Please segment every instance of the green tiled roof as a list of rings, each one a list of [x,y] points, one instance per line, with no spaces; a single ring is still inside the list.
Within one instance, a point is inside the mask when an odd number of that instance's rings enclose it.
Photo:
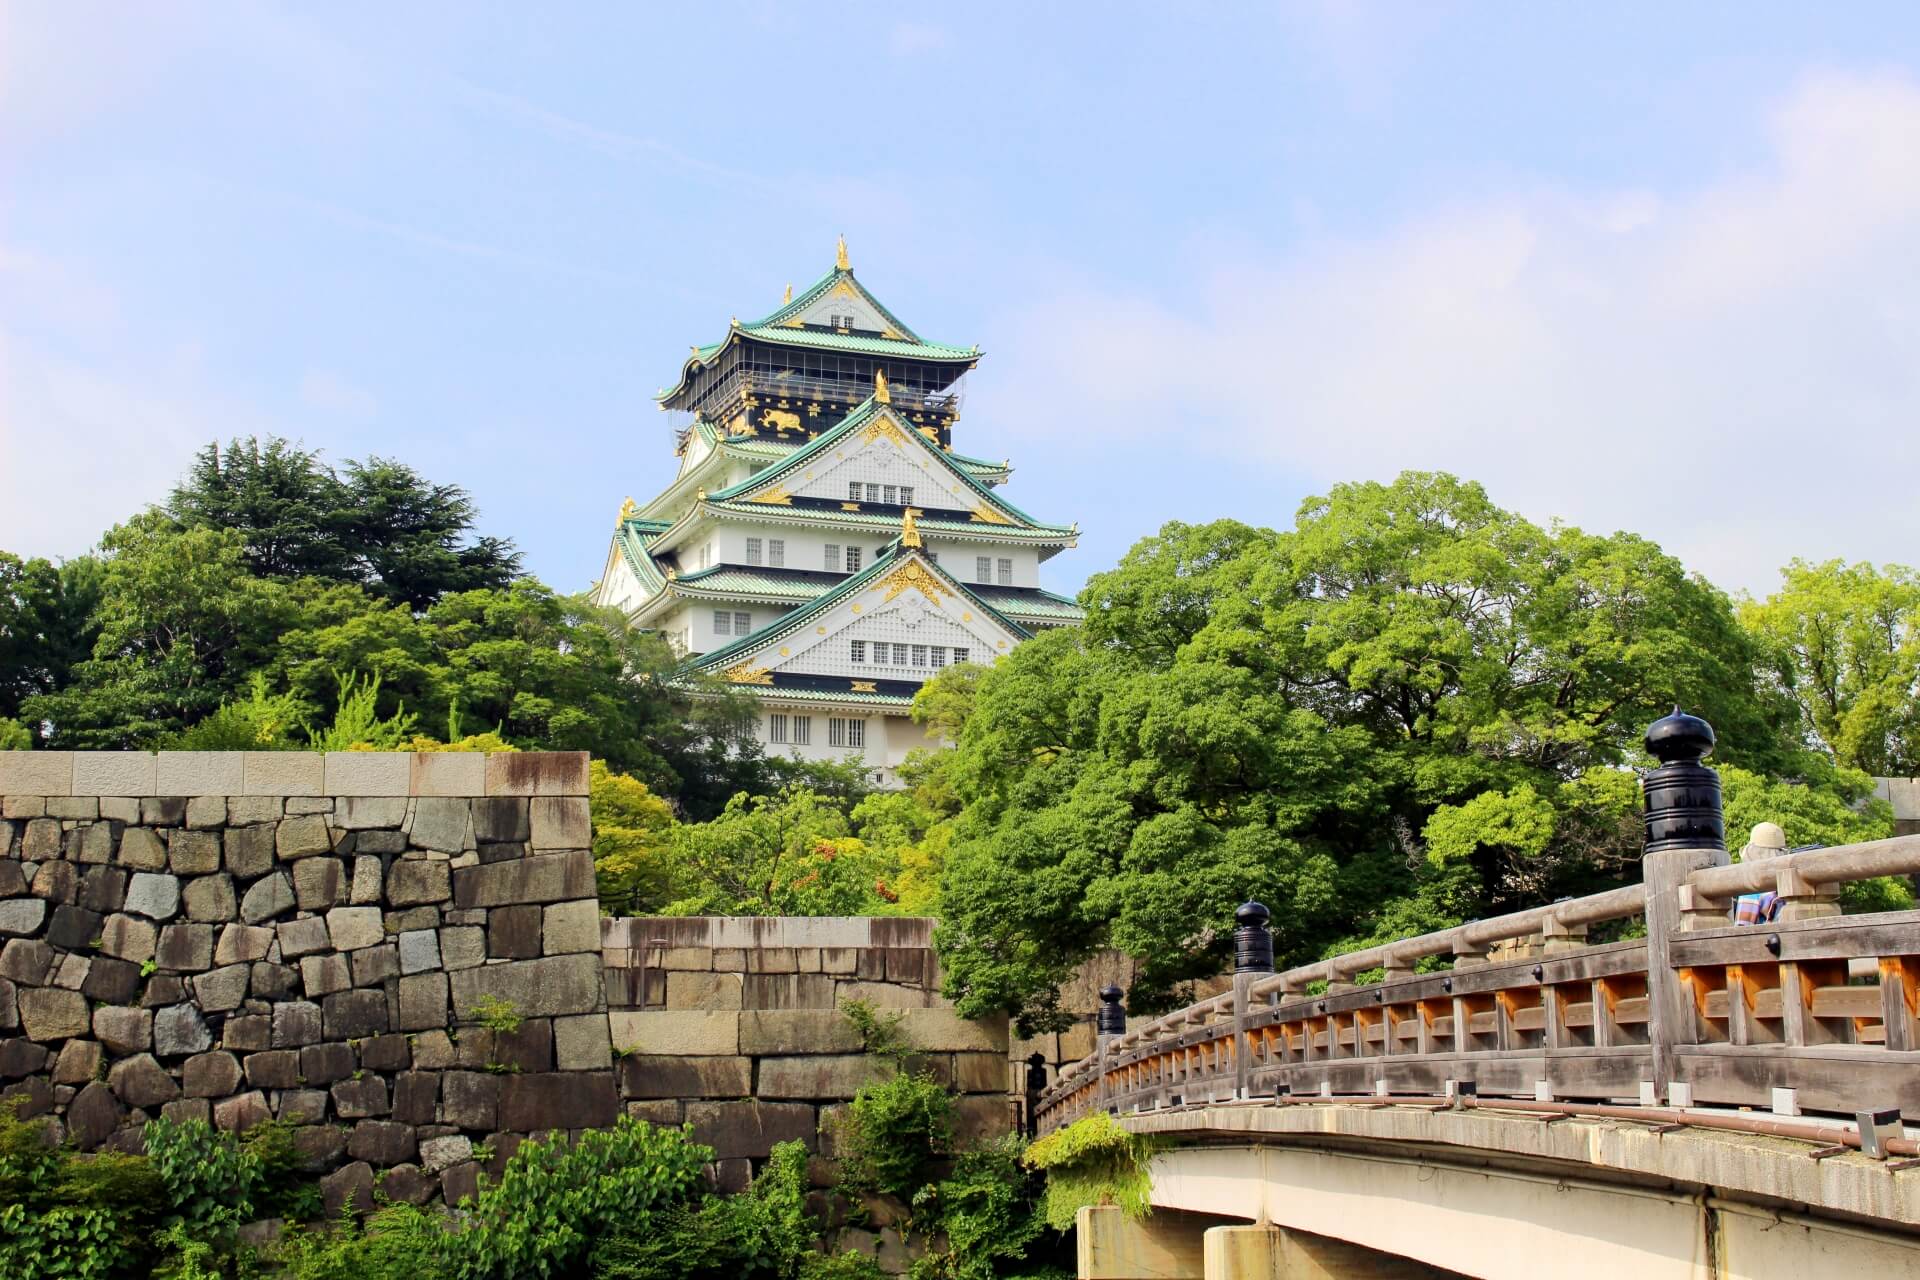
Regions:
[[[1075,599],[1041,589],[996,587],[976,584],[971,588],[974,593],[1001,613],[1011,616],[1052,619],[1077,622],[1085,619],[1085,610]]]
[[[874,692],[854,692],[846,690],[826,690],[787,688],[772,686],[750,686],[756,698],[781,700],[790,699],[813,702],[905,708],[912,704],[912,696]]]
[[[705,420],[695,422],[695,428],[703,437],[718,447],[739,455],[776,461],[783,459],[807,443],[747,436],[731,437],[724,435]],[[1005,477],[1012,473],[1010,461],[992,461],[949,451],[946,456],[958,466],[977,476]]]
[[[822,572],[776,569],[752,566],[722,565],[679,576],[673,583],[676,590],[708,591],[731,595],[753,595],[801,603],[837,585],[838,575]]]
[[[710,495],[706,506],[716,512],[747,517],[757,521],[780,523],[783,516],[790,516],[795,523],[823,524],[832,527],[851,525],[898,531],[902,521],[898,515],[881,512],[850,512],[797,508],[747,501],[716,501]],[[999,524],[921,516],[915,519],[920,531],[989,539],[999,538],[1043,542],[1055,542],[1076,536],[1072,529],[1060,526]]]

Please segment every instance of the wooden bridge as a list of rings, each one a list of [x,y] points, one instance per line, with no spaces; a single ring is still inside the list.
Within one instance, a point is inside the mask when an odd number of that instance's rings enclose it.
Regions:
[[[1664,763],[1646,776],[1648,836],[1642,883],[1273,972],[1267,909],[1251,902],[1239,910],[1232,990],[1129,1030],[1116,988],[1107,989],[1096,1054],[1066,1068],[1036,1108],[1042,1132],[1099,1109],[1171,1143],[1154,1164],[1156,1214],[1136,1225],[1111,1210],[1091,1210],[1082,1232],[1082,1276],[1207,1275],[1743,1276],[1920,1275],[1920,1148],[1902,1118],[1920,1114],[1920,911],[1842,915],[1840,886],[1868,878],[1920,874],[1920,835],[1732,862],[1724,849],[1717,777],[1700,762],[1713,739],[1705,723],[1676,713],[1649,730],[1649,747]],[[1739,896],[1774,893],[1778,915],[1749,925],[1731,923]],[[1589,941],[1602,926],[1619,941]]]

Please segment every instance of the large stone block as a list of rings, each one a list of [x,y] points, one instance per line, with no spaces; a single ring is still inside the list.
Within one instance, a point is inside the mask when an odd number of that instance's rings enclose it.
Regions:
[[[472,1159],[472,1145],[468,1137],[453,1135],[427,1140],[422,1143],[420,1151],[422,1166],[429,1173],[439,1173],[450,1167]]]
[[[188,919],[203,922],[224,922],[233,919],[237,913],[237,902],[232,877],[222,874],[201,876],[188,882],[182,890],[182,899]]]
[[[78,906],[62,905],[55,909],[47,928],[46,939],[56,948],[70,952],[86,951],[100,935],[103,915]],[[18,901],[39,901],[23,899]]]
[[[760,1060],[756,1092],[759,1097],[771,1099],[851,1099],[862,1086],[885,1079],[891,1068],[878,1058],[862,1054],[791,1057],[768,1057]]]
[[[69,1106],[66,1119],[69,1137],[80,1150],[89,1152],[108,1139],[119,1126],[124,1111],[107,1084],[93,1080],[82,1089]]]
[[[1004,1015],[975,1020],[966,1019],[947,1009],[908,1009],[899,1027],[915,1049],[931,1052],[971,1052],[996,1053],[1004,1057],[1008,1051],[1008,1026]]]
[[[276,832],[276,856],[283,860],[292,860],[331,852],[332,844],[326,816],[317,814],[285,818],[278,824]]]
[[[232,1093],[238,1088],[242,1078],[242,1070],[238,1059],[231,1053],[216,1050],[190,1057],[183,1066],[181,1082],[184,1094],[189,1097],[219,1098]]]
[[[291,878],[284,871],[276,871],[253,884],[243,896],[240,907],[241,920],[250,925],[263,924],[294,909],[295,899]]]
[[[599,913],[597,900],[586,899],[552,904],[545,907],[543,926],[543,953],[549,956],[599,951]]]
[[[241,792],[253,797],[317,796],[324,793],[325,756],[312,752],[243,752],[243,774]]]
[[[212,1046],[212,1035],[199,1010],[190,1004],[178,1004],[157,1011],[154,1018],[154,1053],[161,1057],[183,1056],[203,1052]]]
[[[266,823],[277,822],[284,812],[284,801],[279,797],[231,796],[226,798],[229,826],[247,826]]]
[[[408,975],[438,969],[441,965],[437,930],[409,930],[398,935],[398,956],[400,972]]]
[[[161,921],[171,920],[178,913],[180,905],[180,882],[174,875],[154,873],[136,873],[130,878],[124,907],[130,913]]]
[[[155,872],[166,870],[167,852],[157,832],[142,826],[124,830],[117,856],[118,864],[131,870]]]
[[[409,831],[409,843],[416,848],[452,853],[473,849],[475,844],[469,800],[428,796],[415,800],[412,820]]]
[[[501,1077],[476,1072],[450,1071],[440,1077],[441,1096],[440,1118],[443,1123],[466,1129],[488,1131],[496,1128]]]
[[[334,817],[334,826],[347,831],[392,830],[403,826],[410,801],[403,797],[346,797],[339,799]]]
[[[52,818],[38,818],[27,822],[23,831],[20,852],[23,859],[30,860],[60,858],[62,849],[62,832],[60,820]]]
[[[385,938],[381,909],[376,906],[335,907],[326,914],[326,924],[331,944],[337,951],[355,951],[380,944]]]
[[[485,996],[508,1000],[525,1016],[547,1016],[596,1012],[604,1007],[600,977],[600,958],[596,952],[486,965],[451,973],[453,1004],[463,1018],[469,1015],[475,1001]]]
[[[391,1116],[397,1122],[419,1126],[432,1124],[435,1120],[440,1081],[438,1073],[416,1071],[406,1071],[397,1076],[394,1083]]]
[[[104,1074],[104,1048],[99,1042],[88,1040],[69,1040],[62,1048],[52,1069],[52,1079],[55,1084],[79,1085],[95,1080]]]
[[[328,752],[325,757],[325,774],[322,794],[338,797],[374,796],[379,797],[408,796],[411,783],[411,758],[409,753],[389,752]]]
[[[162,795],[188,797],[211,796],[222,797],[244,793],[244,753],[227,751],[162,751],[157,754],[154,792]]]
[[[0,977],[4,977],[24,985],[41,985],[45,983],[54,963],[54,952],[45,942],[29,938],[13,938],[0,949]]]
[[[114,823],[106,821],[97,821],[84,826],[74,833],[77,837],[77,842],[69,846],[69,858],[80,864],[105,864],[112,859],[115,840]]]
[[[556,1065],[562,1071],[600,1070],[612,1067],[611,1044],[608,1017],[599,1013],[556,1018],[552,1024]]]
[[[53,988],[30,988],[19,991],[17,996],[20,1025],[29,1040],[42,1043],[87,1035],[90,1024],[90,1015],[87,1000],[80,992]]]
[[[45,797],[73,795],[74,753],[58,751],[9,751],[0,754],[0,795]]]
[[[412,1160],[418,1151],[413,1127],[388,1120],[363,1119],[357,1123],[348,1143],[348,1153],[357,1159],[381,1166],[391,1166]]]
[[[1007,1053],[963,1053],[954,1054],[952,1086],[956,1091],[966,1093],[995,1093],[1004,1094],[1014,1087],[1014,1080]]]
[[[739,1031],[741,1014],[731,1011],[615,1010],[608,1015],[613,1044],[623,1053],[731,1056],[742,1052]]]
[[[485,795],[485,754],[476,752],[431,752],[414,754],[411,759],[411,794],[421,797],[477,797]]]
[[[244,1071],[248,1084],[258,1088],[283,1090],[296,1088],[300,1081],[299,1052],[293,1048],[250,1053],[244,1061]]]
[[[244,1133],[271,1120],[273,1116],[264,1094],[258,1091],[249,1092],[223,1099],[213,1104],[212,1121],[215,1128],[223,1132]]]
[[[49,1057],[49,1051],[41,1046],[20,1038],[0,1039],[0,1080],[16,1079],[34,1076],[44,1070]]]
[[[376,1074],[338,1082],[332,1085],[330,1093],[336,1113],[343,1119],[354,1120],[389,1115],[391,1108],[387,1084],[383,1078]]]
[[[742,975],[735,973],[673,971],[665,973],[665,1003],[668,1010],[737,1010],[742,1008]]]
[[[267,873],[273,867],[275,834],[278,824],[269,822],[247,827],[231,827],[222,832],[225,867],[228,871],[244,880],[249,880]],[[123,861],[125,858],[125,843],[123,839]]]
[[[191,980],[195,1000],[204,1012],[228,1012],[240,1008],[248,996],[251,965],[244,963],[235,963],[198,975]]]
[[[743,1057],[694,1057],[630,1054],[619,1060],[618,1069],[622,1097],[633,1099],[743,1098],[753,1094],[752,1061]]]
[[[156,795],[156,762],[153,753],[134,751],[84,751],[71,753],[72,781],[71,791],[49,791],[42,794],[54,795],[137,797]]]
[[[481,843],[524,843],[530,839],[529,806],[527,799],[509,796],[496,796],[474,801],[472,808],[475,839]]]
[[[583,846],[577,851],[462,868],[454,872],[454,904],[461,909],[531,903],[544,903],[595,898],[597,892],[591,855]]]
[[[799,1140],[811,1151],[817,1146],[817,1116],[813,1106],[802,1103],[774,1103],[755,1101],[733,1102],[691,1102],[686,1107],[685,1120],[693,1126],[695,1141],[713,1148],[717,1159],[766,1158],[775,1144]]]
[[[354,858],[349,900],[355,905],[377,905],[382,902],[384,886],[384,870],[380,857],[365,855]]]
[[[530,847],[535,850],[587,849],[591,844],[591,824],[588,798],[583,797],[534,797],[530,804]]]
[[[442,966],[450,970],[476,967],[487,959],[486,929],[476,926],[444,927],[439,933],[439,944]]]
[[[619,1097],[611,1073],[574,1072],[508,1075],[502,1085],[498,1121],[501,1128],[513,1132],[537,1133],[552,1129],[579,1129],[612,1126],[619,1116]]]
[[[584,752],[526,752],[522,753],[490,753],[486,761],[486,793],[490,796],[585,796],[589,794],[588,755]]]
[[[103,954],[137,964],[153,959],[158,937],[158,927],[150,921],[124,914],[109,917],[102,925],[100,950]]]
[[[92,1011],[92,1029],[94,1037],[116,1056],[122,1057],[148,1050],[152,1047],[152,1011],[144,1009],[112,1006],[103,1006]]]
[[[453,896],[448,862],[415,858],[394,862],[388,870],[386,894],[388,905],[395,907],[404,907],[444,902]]]
[[[228,820],[226,794],[195,795],[188,799],[186,814],[186,824],[189,829],[202,830],[223,827]]]
[[[352,986],[350,963],[345,954],[329,953],[303,957],[299,962],[303,994],[310,999],[346,990]]]
[[[398,947],[393,945],[383,945],[361,949],[350,954],[353,984],[357,987],[372,987],[382,985],[387,978],[396,977],[401,973]]]
[[[487,913],[487,949],[489,957],[497,959],[529,959],[540,957],[542,944],[543,908],[536,904],[496,907]]]
[[[293,1048],[314,1044],[322,1037],[322,1014],[319,1004],[302,1001],[276,1003],[273,1009],[272,1045],[276,1048]]]
[[[275,932],[272,928],[229,923],[221,930],[216,943],[214,958],[215,963],[221,965],[248,963],[265,959],[275,939]]]
[[[328,1039],[355,1040],[379,1035],[388,1031],[389,1019],[385,992],[378,990],[351,990],[328,995],[322,1001],[324,1034]]]
[[[168,835],[169,867],[176,875],[187,876],[208,874],[219,870],[221,862],[221,834],[213,830],[173,830]]]
[[[398,981],[398,1019],[394,1029],[401,1031],[415,1031],[445,1027],[448,1022],[448,975],[442,972],[431,972],[402,977]],[[529,1003],[515,1003],[524,1012],[534,1007]]]
[[[375,1206],[375,1184],[371,1165],[363,1159],[337,1169],[320,1180],[325,1214],[331,1219],[372,1213]]]
[[[300,1051],[300,1071],[307,1084],[315,1086],[329,1085],[333,1082],[349,1078],[358,1070],[351,1046],[336,1042],[324,1042],[305,1046]]]
[[[878,1008],[893,1009],[917,1009],[930,1007],[932,999],[930,993],[919,989],[878,981],[839,981],[836,990],[837,1001],[862,1000]]]
[[[294,865],[293,873],[297,906],[300,911],[325,911],[346,898],[348,882],[344,863],[340,858],[315,856],[301,860]]]
[[[836,1005],[835,981],[826,974],[748,974],[743,977],[743,1007],[749,1009],[834,1009]]]
[[[29,936],[39,932],[48,916],[48,902],[39,898],[17,898],[0,903],[0,935]]]
[[[283,961],[330,950],[332,944],[324,918],[314,917],[282,922],[275,927]]]
[[[758,1010],[742,1012],[739,1021],[739,1052],[752,1056],[788,1056],[812,1054],[843,1054],[860,1052],[864,1047],[858,1031],[844,1014],[836,1010]]]
[[[179,1086],[150,1053],[141,1053],[122,1060],[109,1069],[108,1083],[113,1092],[127,1105],[137,1107],[154,1107],[174,1100],[180,1093]]]

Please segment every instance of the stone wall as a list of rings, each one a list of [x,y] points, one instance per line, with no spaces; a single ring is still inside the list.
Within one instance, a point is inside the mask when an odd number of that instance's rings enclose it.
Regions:
[[[1875,792],[1881,798],[1889,801],[1894,811],[1896,835],[1920,834],[1920,778],[1875,778]]]
[[[148,1117],[198,1117],[237,1131],[273,1116],[301,1123],[295,1142],[325,1180],[329,1202],[369,1201],[376,1177],[389,1197],[417,1202],[469,1193],[486,1157],[497,1171],[524,1134],[611,1124],[620,1111],[601,971],[584,754],[0,752],[0,1094],[24,1097],[25,1115],[53,1115],[81,1149],[134,1146]],[[487,996],[511,1002],[523,1019],[511,1033],[477,1025],[473,1006]]]
[[[815,1182],[826,1186],[833,1171],[832,1121],[862,1084],[877,1078],[881,1065],[867,1054],[840,1006],[854,998],[903,1013],[902,1029],[919,1052],[915,1065],[929,1070],[961,1095],[957,1105],[964,1138],[1003,1132],[1010,1126],[1006,1023],[962,1020],[939,994],[940,972],[930,942],[934,921],[922,918],[690,918],[603,919],[602,936],[613,1044],[628,1112],[662,1123],[691,1122],[698,1140],[715,1148],[724,1185],[739,1185],[776,1142],[799,1139],[816,1151]]]

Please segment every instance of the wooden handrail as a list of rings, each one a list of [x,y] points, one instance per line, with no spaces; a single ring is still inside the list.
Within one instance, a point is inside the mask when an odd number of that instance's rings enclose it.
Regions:
[[[1692,873],[1686,882],[1702,896],[1718,899],[1773,889],[1781,871],[1791,871],[1813,885],[1834,885],[1885,876],[1920,874],[1920,835],[1906,835],[1870,842],[1785,854],[1762,860],[1706,868]]]

